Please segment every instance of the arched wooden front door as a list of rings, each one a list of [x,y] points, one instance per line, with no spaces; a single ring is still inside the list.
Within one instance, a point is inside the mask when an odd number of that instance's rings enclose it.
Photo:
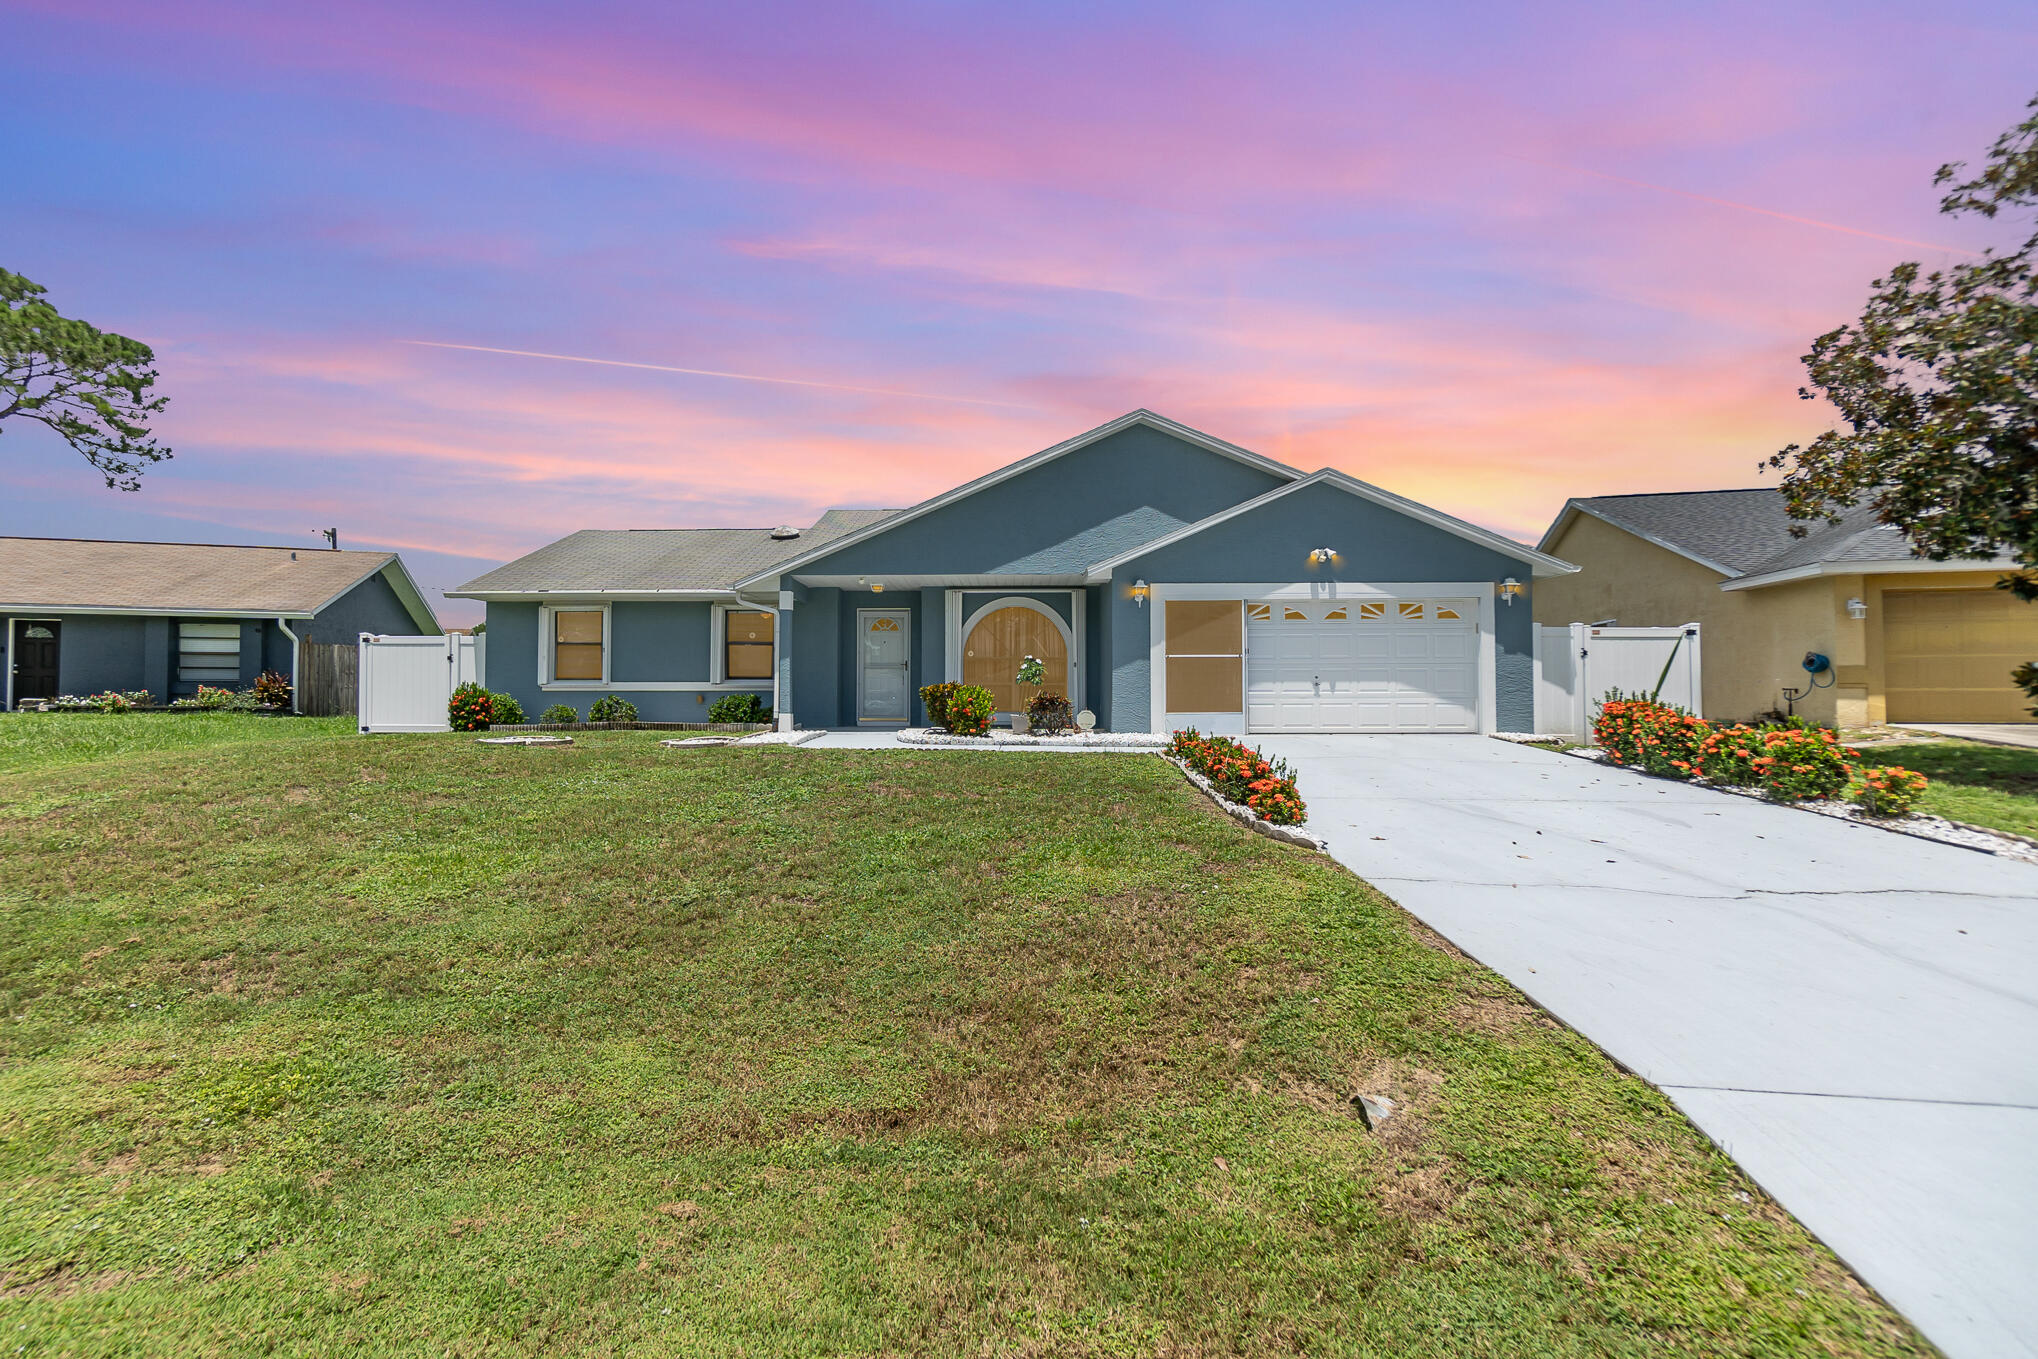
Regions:
[[[963,682],[988,688],[995,697],[997,712],[1020,713],[1029,699],[1045,688],[1068,696],[1068,652],[1061,631],[1052,619],[1033,609],[1014,605],[992,609],[978,617],[964,640]],[[1020,685],[1014,679],[1026,655],[1040,657],[1044,666],[1044,680],[1041,686]]]

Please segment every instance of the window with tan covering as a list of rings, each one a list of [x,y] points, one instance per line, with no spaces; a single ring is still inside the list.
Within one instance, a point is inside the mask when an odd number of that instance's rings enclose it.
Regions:
[[[604,677],[603,654],[603,613],[598,610],[559,610],[554,613],[554,645],[552,677],[555,681],[601,681]]]
[[[1243,634],[1241,601],[1167,601],[1165,605],[1166,669],[1166,704],[1168,712],[1231,713],[1243,711]]]
[[[729,679],[771,678],[773,671],[773,614],[761,611],[729,611],[725,618],[725,677]]]

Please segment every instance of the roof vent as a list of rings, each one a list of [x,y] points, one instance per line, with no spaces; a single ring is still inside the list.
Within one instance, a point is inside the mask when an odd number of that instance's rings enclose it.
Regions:
[[[800,537],[801,530],[795,527],[781,525],[770,530],[770,537],[775,540],[788,540]]]

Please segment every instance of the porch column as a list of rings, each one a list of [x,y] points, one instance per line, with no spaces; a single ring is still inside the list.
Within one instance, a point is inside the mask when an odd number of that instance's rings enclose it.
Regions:
[[[778,730],[789,731],[794,728],[794,716],[790,707],[793,697],[791,645],[793,632],[794,598],[792,590],[780,590],[775,628],[773,709]]]

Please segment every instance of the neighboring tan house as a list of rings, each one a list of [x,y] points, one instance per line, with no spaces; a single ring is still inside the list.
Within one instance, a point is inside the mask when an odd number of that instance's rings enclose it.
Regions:
[[[1815,686],[1794,704],[1798,714],[1850,726],[1895,722],[2030,722],[2029,701],[2008,677],[2018,664],[2038,657],[2038,608],[1994,587],[2003,569],[1975,561],[1935,562],[1912,555],[1905,537],[1859,505],[1833,525],[1792,521],[1776,488],[1581,497],[1568,502],[1538,546],[1580,566],[1576,574],[1538,585],[1534,610],[1539,624],[1610,622],[1623,626],[1702,625],[1703,708],[1708,717],[1736,719],[1787,708],[1783,689]],[[1830,658],[1830,670],[1810,677],[1800,663],[1808,651]],[[1794,523],[1809,531],[1793,538]]]
[[[629,697],[646,720],[698,720],[715,695],[751,691],[807,728],[924,722],[918,687],[947,679],[990,687],[1000,712],[1017,711],[1033,691],[1014,678],[1028,653],[1045,661],[1047,681],[1110,730],[1301,731],[1531,731],[1534,695],[1531,581],[1573,568],[1520,544],[1326,468],[1312,475],[1153,414],[1139,410],[905,510],[829,510],[810,528],[581,530],[448,593],[487,602],[488,684],[517,696],[529,713],[614,692]]]
[[[223,545],[0,537],[0,628],[7,664],[5,703],[11,710],[24,699],[146,689],[160,702],[194,693],[200,685],[245,688],[263,671],[282,673],[296,683],[298,643],[353,643],[361,633],[428,635],[440,632],[434,615],[395,553]]]

